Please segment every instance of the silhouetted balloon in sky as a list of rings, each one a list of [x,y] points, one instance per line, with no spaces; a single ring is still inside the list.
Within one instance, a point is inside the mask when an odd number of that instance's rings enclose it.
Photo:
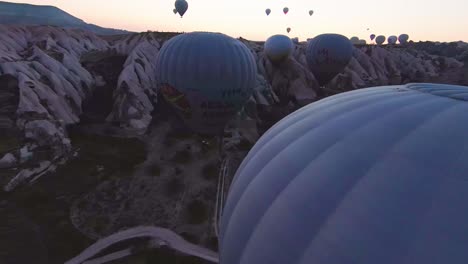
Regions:
[[[434,84],[412,84],[397,86],[387,86],[361,89],[336,95],[305,106],[277,123],[260,138],[239,167],[231,185],[220,224],[220,259],[222,264],[247,264],[258,263],[281,264],[332,264],[355,263],[366,264],[385,263],[420,264],[465,263],[468,258],[468,213],[467,209],[468,183],[465,176],[468,169],[468,124],[465,119],[468,108],[468,87]]]
[[[174,14],[177,14],[177,9],[174,8],[173,11]]]
[[[290,38],[284,35],[273,35],[267,39],[264,45],[264,52],[268,59],[274,63],[278,63],[284,61],[289,57],[293,50],[293,44]]]
[[[310,41],[307,46],[306,55],[307,62],[315,77],[321,86],[323,86],[335,77],[338,73],[344,69],[351,59],[353,52],[353,46],[349,39],[344,36],[337,34],[323,34],[317,36]]]
[[[267,8],[269,9],[266,9],[265,11],[267,15],[267,16],[271,13],[271,9]]]
[[[388,43],[391,44],[396,44],[397,40],[398,40],[397,36],[391,35],[393,36],[389,36],[388,39]]]
[[[378,45],[381,45],[385,42],[386,38],[385,36],[381,35],[380,35],[376,37],[376,40],[375,40]]]
[[[284,7],[283,9],[283,13],[286,14],[288,13],[289,9],[288,7]]]
[[[175,3],[175,8],[180,15],[182,18],[188,8],[188,2],[184,0],[176,0]]]
[[[359,44],[359,38],[355,36],[353,37],[351,37],[350,40],[353,45]]]
[[[291,30],[291,28],[289,26],[287,29],[288,34]]]
[[[404,44],[407,43],[407,42],[409,38],[408,34],[401,34],[398,38],[398,40],[400,44]]]
[[[173,107],[185,123],[196,132],[208,134],[218,134],[222,131],[226,123],[243,105],[250,97],[256,84],[257,69],[255,60],[250,50],[240,41],[220,33],[200,32],[194,32],[179,35],[165,42],[159,53],[156,63],[156,71],[158,90],[169,104]]]
[[[375,39],[376,35],[375,34],[371,34],[370,37],[371,41]]]
[[[313,10],[309,10],[309,15],[312,16],[314,12]]]

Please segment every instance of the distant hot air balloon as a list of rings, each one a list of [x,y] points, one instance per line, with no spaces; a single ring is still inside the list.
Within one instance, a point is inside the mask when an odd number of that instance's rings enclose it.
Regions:
[[[401,44],[405,44],[407,43],[409,38],[408,34],[401,34],[398,38],[399,43]]]
[[[378,35],[380,36],[377,36],[375,40],[378,45],[381,45],[385,42],[386,38],[386,37],[382,35]]]
[[[375,39],[376,35],[375,34],[371,34],[370,36],[370,40],[373,41]]]
[[[369,31],[369,28],[367,28],[367,31]]]
[[[359,43],[359,38],[355,36],[351,38],[350,39],[351,43],[354,45],[360,44]]]
[[[395,45],[398,39],[397,36],[391,35],[393,36],[389,36],[388,39],[388,44],[394,45],[394,43]]]
[[[323,86],[335,77],[338,73],[344,69],[351,59],[353,52],[353,46],[349,39],[344,36],[337,34],[323,34],[315,37],[309,42],[306,51],[306,59],[310,69],[321,86]]]
[[[223,131],[224,126],[250,97],[256,84],[257,68],[255,60],[250,50],[240,41],[220,33],[200,32],[195,32],[178,35],[165,42],[158,55],[156,62],[156,71],[158,90],[165,99],[176,111],[188,127],[192,128],[196,132],[215,135]]]
[[[352,263],[367,264],[386,263],[425,264],[465,263],[468,258],[468,219],[467,204],[468,198],[466,174],[468,170],[468,123],[465,118],[468,111],[468,87],[438,84],[410,84],[360,89],[329,97],[303,107],[278,122],[259,139],[240,165],[232,181],[220,223],[219,255],[223,264],[258,264],[272,263],[305,264],[318,263],[324,264]]]
[[[310,16],[312,16],[314,12],[313,10],[310,10],[309,13]]]
[[[265,54],[271,62],[275,63],[279,63],[285,61],[289,57],[293,50],[293,44],[290,38],[284,35],[273,35],[267,39],[264,45],[264,50]]]
[[[286,14],[288,13],[289,9],[288,7],[284,7],[283,9],[283,13]]]
[[[267,15],[267,16],[271,13],[271,9],[267,8],[269,9],[266,9],[265,11]]]
[[[173,11],[174,14],[177,14],[177,9],[174,8]]]
[[[291,30],[291,28],[289,26],[287,29],[288,34]]]
[[[175,3],[175,8],[176,10],[180,15],[182,18],[188,8],[188,2],[184,0],[176,0]]]

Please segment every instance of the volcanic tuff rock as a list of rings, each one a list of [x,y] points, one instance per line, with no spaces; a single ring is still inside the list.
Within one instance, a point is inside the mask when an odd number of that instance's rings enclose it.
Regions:
[[[157,100],[156,91],[155,61],[160,47],[175,34],[150,32],[112,37],[100,37],[90,32],[46,26],[0,26],[0,80],[2,87],[0,91],[0,102],[8,102],[0,110],[0,127],[20,131],[21,145],[27,145],[31,151],[39,147],[46,147],[53,157],[62,155],[71,149],[66,127],[83,121],[110,124],[128,131],[130,135],[143,135],[150,125]],[[239,39],[250,48],[257,62],[258,70],[257,87],[244,112],[257,121],[262,131],[290,112],[325,95],[369,86],[404,83],[414,81],[439,81],[449,83],[460,83],[466,80],[462,63],[455,58],[433,55],[423,50],[418,50],[416,45],[404,47],[387,47],[365,46],[355,47],[353,57],[348,67],[325,87],[325,92],[320,89],[313,75],[308,69],[305,57],[306,42],[295,44],[294,52],[289,60],[280,65],[272,65],[263,54],[263,43]],[[468,49],[462,45],[457,45],[457,49]]]

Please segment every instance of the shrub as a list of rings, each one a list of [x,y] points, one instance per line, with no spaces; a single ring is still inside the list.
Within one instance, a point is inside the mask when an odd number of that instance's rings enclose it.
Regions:
[[[188,223],[191,224],[201,224],[207,219],[207,215],[208,215],[206,206],[202,201],[198,200],[193,200],[195,201],[190,202],[187,207]]]

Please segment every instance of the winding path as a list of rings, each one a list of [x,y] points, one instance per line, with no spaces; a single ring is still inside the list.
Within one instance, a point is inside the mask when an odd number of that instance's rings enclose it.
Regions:
[[[186,241],[180,236],[168,229],[158,227],[146,226],[137,227],[118,232],[109,236],[99,240],[78,255],[64,263],[67,264],[96,263],[103,263],[117,258],[114,257],[121,258],[130,255],[131,251],[128,249],[113,253],[103,257],[101,257],[92,261],[85,261],[96,255],[103,250],[119,242],[129,239],[141,237],[149,237],[162,242],[158,244],[162,244],[182,253],[189,255],[198,257],[214,263],[218,263],[218,254],[210,250],[188,242]]]

